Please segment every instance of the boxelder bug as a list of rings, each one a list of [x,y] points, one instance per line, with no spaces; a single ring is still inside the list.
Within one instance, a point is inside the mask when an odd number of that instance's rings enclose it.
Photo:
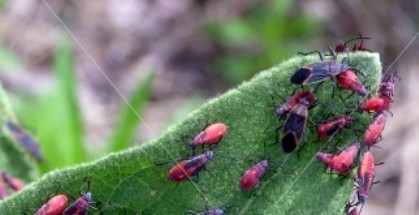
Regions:
[[[88,193],[85,193],[68,207],[64,210],[63,215],[86,215],[88,211],[89,205],[91,201],[92,196],[90,192],[86,192]]]
[[[353,122],[353,117],[349,115],[345,116],[339,116],[327,121],[319,123],[316,127],[318,137],[321,139],[325,139],[342,129],[342,128],[347,127]]]
[[[38,160],[43,160],[43,156],[40,151],[38,143],[34,140],[32,136],[27,133],[24,129],[17,124],[10,120],[7,120],[6,125],[8,129],[16,140],[19,143],[32,155]]]
[[[345,174],[349,173],[350,169],[358,154],[361,147],[359,143],[355,143],[357,144],[354,144],[342,151],[337,155],[330,154],[319,152],[316,155],[317,160],[318,160],[325,164],[330,170],[341,174]]]
[[[35,214],[36,215],[58,215],[62,214],[65,209],[66,209],[68,201],[67,197],[65,195],[59,194],[61,195],[57,195],[47,201]]]
[[[179,163],[172,167],[168,174],[168,179],[171,181],[177,181],[175,182],[186,180],[193,176],[197,176],[201,170],[205,168],[208,162],[212,159],[214,155],[213,151],[206,151],[204,153],[183,161]]]
[[[9,196],[8,188],[6,186],[5,182],[3,178],[0,178],[0,200],[3,199],[4,199],[8,196]]]
[[[319,54],[321,61],[317,62],[304,66],[295,72],[291,78],[291,83],[298,85],[306,85],[312,83],[320,82],[326,79],[334,77],[341,73],[345,71],[350,70],[350,67],[344,63],[345,57],[340,63],[336,61],[336,56],[334,52],[330,49],[334,60],[324,60],[322,53],[318,51],[314,52]],[[311,53],[305,53],[305,56]],[[304,53],[299,53],[302,54]]]
[[[303,99],[306,99],[308,103],[308,109],[310,109],[314,107],[316,103],[316,99],[313,93],[309,91],[303,91],[305,90],[298,92],[291,96],[287,102],[277,109],[276,110],[276,114],[278,117],[282,117],[287,113],[296,105]]]
[[[215,123],[205,128],[205,130],[200,133],[190,142],[189,141],[189,145],[192,149],[192,153],[194,156],[194,151],[196,146],[202,146],[203,149],[205,145],[215,145],[219,143],[227,132],[227,127],[225,124],[221,123]]]
[[[306,99],[303,99],[296,105],[291,109],[285,122],[284,127],[282,133],[282,148],[285,153],[289,153],[293,151],[299,144],[307,123],[308,115],[308,103]]]
[[[380,140],[382,132],[383,132],[385,125],[387,117],[387,116],[386,112],[382,112],[378,113],[374,116],[373,121],[369,126],[366,131],[364,135],[364,143],[369,147],[370,147],[375,144]]]
[[[347,70],[342,72],[336,76],[336,80],[338,84],[341,88],[350,90],[355,93],[360,94],[358,95],[364,96],[368,95],[368,92],[363,85],[359,80],[357,76],[351,70]]]
[[[361,204],[363,205],[366,201],[371,190],[372,186],[375,182],[374,183],[375,171],[375,161],[373,156],[371,152],[367,151],[363,155],[362,159],[358,168],[358,172],[357,183],[359,187],[358,187],[357,191],[358,201],[360,201],[356,204]]]
[[[397,72],[393,72],[395,73],[390,74],[386,77],[383,77],[379,87],[379,97],[382,98],[386,98],[392,102],[393,102],[395,86],[395,80],[396,76],[399,80],[399,81],[401,80],[399,76],[398,77]]]
[[[0,172],[1,176],[7,185],[11,187],[14,191],[18,191],[24,188],[25,184],[22,180],[18,179],[8,175],[4,172]]]
[[[360,35],[359,33],[359,37],[355,38],[353,38],[349,40],[344,43],[337,44],[334,51],[338,53],[347,52],[348,52],[348,43],[352,42],[353,41],[360,40],[362,41],[358,44],[354,44],[352,51],[369,51],[369,49],[368,49],[363,46],[364,39],[372,39],[368,37],[362,37],[361,33]]]
[[[250,169],[246,170],[242,177],[240,182],[240,186],[241,190],[252,190],[258,186],[260,181],[261,176],[265,173],[266,169],[268,166],[268,160],[264,160],[260,162],[251,167]]]
[[[371,98],[367,100],[361,105],[358,108],[359,111],[363,111],[376,112],[388,111],[389,110],[391,106],[391,102],[388,98],[384,97],[381,97],[377,98]]]

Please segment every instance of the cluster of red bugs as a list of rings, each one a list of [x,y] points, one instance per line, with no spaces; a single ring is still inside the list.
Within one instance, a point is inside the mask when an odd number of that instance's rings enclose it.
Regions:
[[[378,97],[373,97],[368,99],[358,107],[359,111],[375,112],[373,119],[365,131],[363,138],[363,143],[367,149],[361,157],[355,182],[355,193],[344,209],[347,214],[360,214],[365,203],[371,191],[373,184],[378,183],[374,181],[375,175],[375,160],[373,154],[369,151],[370,147],[374,145],[382,139],[381,135],[384,129],[390,107],[394,100],[394,94],[395,80],[398,74],[394,73],[383,77],[378,90]],[[352,166],[361,150],[361,143],[356,143],[352,145],[336,154],[317,152],[316,159],[325,164],[330,173],[334,173],[346,175],[350,175]],[[337,117],[329,123],[321,124],[317,128],[319,138],[324,138],[341,128],[349,125],[354,120],[349,116],[344,117]],[[357,50],[362,51],[366,50],[361,41],[361,45],[355,45],[353,50]],[[357,86],[352,88],[354,92],[364,96],[362,92],[361,87]],[[342,50],[342,43],[336,47],[336,51]],[[362,209],[357,208],[360,204]],[[368,39],[360,37],[360,39]],[[342,87],[347,89],[347,87]]]
[[[35,215],[87,215],[90,203],[91,203],[92,196],[90,192],[88,192],[83,194],[77,199],[69,206],[67,207],[68,203],[68,199],[66,195],[62,194],[57,195],[51,198],[40,208],[35,212]]]
[[[290,81],[294,84],[304,86],[315,83],[319,83],[319,85],[326,80],[333,79],[340,88],[351,91],[351,96],[353,93],[365,98],[369,93],[356,75],[357,71],[353,69],[345,63],[346,57],[338,63],[336,52],[348,52],[347,44],[352,41],[357,40],[361,40],[361,44],[355,44],[351,51],[364,51],[368,50],[363,46],[363,40],[370,38],[360,37],[346,42],[337,46],[335,50],[330,49],[333,59],[331,60],[324,60],[323,54],[318,51],[311,53],[318,53],[320,57],[320,61],[299,68],[292,76]],[[298,91],[289,98],[286,102],[276,109],[276,114],[278,118],[285,118],[284,126],[282,128],[280,140],[284,153],[290,153],[297,149],[305,132],[306,125],[308,120],[308,113],[310,109],[316,106],[317,102],[315,94],[317,88],[310,88],[312,89]],[[211,150],[204,151],[206,146],[210,147],[218,144],[223,138],[227,131],[227,126],[222,123],[216,123],[207,127],[192,140],[189,144],[191,148],[193,157],[189,158],[178,163],[170,169],[168,176],[168,180],[176,182],[192,179],[197,179],[201,170],[205,169],[209,161],[213,159],[215,153]],[[336,154],[331,154],[320,152],[316,155],[317,159],[325,163],[332,172],[336,172],[340,174],[349,174],[352,166],[361,148],[361,144],[357,143]],[[365,152],[361,163],[357,182],[359,186],[358,192],[360,197],[360,203],[363,203],[369,192],[368,186],[372,186],[374,169],[370,163],[374,164],[373,158],[371,152]],[[353,120],[352,113],[344,116],[337,116],[331,119],[317,124],[317,134],[320,139],[325,139],[330,137],[341,130],[342,128],[349,127]],[[269,160],[265,159],[252,166],[244,172],[240,180],[240,190],[253,190],[259,185],[261,178],[265,173],[268,167]],[[389,103],[391,103],[393,94],[389,88],[394,88],[394,78],[389,78],[390,81],[384,82],[380,85],[380,95],[386,95]],[[375,135],[381,117],[377,116],[372,124],[366,133],[366,137],[374,142],[378,141],[378,138],[371,137],[370,131]],[[218,208],[195,214],[226,214],[222,209]],[[200,145],[203,149],[203,153],[195,156],[195,148]],[[276,133],[278,136],[278,128]]]
[[[325,80],[333,79],[340,88],[351,91],[351,93],[364,97],[369,94],[365,87],[358,78],[355,70],[350,68],[345,62],[346,58],[338,62],[336,53],[343,53],[351,51],[368,51],[363,45],[363,39],[370,39],[361,36],[338,45],[334,50],[330,49],[332,60],[325,60],[323,54],[318,51],[304,54],[318,53],[320,61],[299,68],[292,76],[290,80],[293,84],[304,86],[315,83],[322,84]],[[192,156],[175,164],[168,172],[168,179],[173,182],[177,182],[198,179],[200,173],[215,156],[213,148],[220,142],[227,133],[227,126],[223,123],[215,123],[208,126],[188,143]],[[298,148],[303,137],[309,116],[309,110],[315,107],[318,101],[315,96],[317,88],[312,88],[308,90],[302,90],[294,94],[282,105],[275,110],[278,118],[286,117],[280,139],[284,153],[290,153]],[[359,106],[358,111],[376,112],[373,121],[368,127],[364,135],[364,144],[369,148],[380,140],[390,106],[393,101],[394,93],[394,83],[397,75],[393,74],[385,77],[379,87],[378,97],[369,99]],[[375,170],[375,163],[373,155],[367,150],[362,156],[359,166],[356,182],[356,193],[357,200],[350,201],[346,206],[346,213],[351,214],[359,214],[357,206],[365,203],[374,182]],[[68,198],[62,194],[57,195],[47,201],[35,214],[40,215],[51,215],[62,214],[83,215],[87,213],[91,199],[91,192],[84,194],[68,207]],[[353,164],[361,150],[361,143],[356,143],[336,154],[318,152],[315,157],[326,166],[330,173],[335,173],[349,175]],[[317,137],[323,140],[331,137],[344,128],[348,128],[354,120],[351,114],[336,117],[316,124]],[[268,160],[264,159],[243,172],[240,182],[240,189],[244,191],[252,191],[257,188],[268,167]],[[9,120],[7,126],[17,140],[23,144],[35,158],[43,159],[37,147],[24,130]],[[190,214],[197,214],[220,215],[227,214],[221,207],[200,212],[186,212]],[[347,44],[355,40],[361,40],[360,44],[355,44],[352,49],[348,49]],[[202,147],[202,154],[195,155],[196,147]],[[0,183],[0,195],[4,195],[2,189]]]
[[[318,87],[307,90],[303,89],[293,94],[286,102],[276,109],[277,118],[286,118],[279,137],[279,127],[276,132],[278,143],[280,140],[284,153],[290,153],[299,147],[301,140],[304,135],[310,109],[315,107],[318,102],[315,95],[318,88],[325,80],[332,79],[342,89],[351,91],[351,95],[356,94],[365,98],[369,93],[356,74],[359,72],[349,66],[345,63],[346,57],[338,63],[336,53],[347,53],[351,51],[370,51],[362,45],[364,40],[369,38],[360,36],[338,45],[333,49],[329,49],[332,56],[332,60],[325,60],[323,54],[318,51],[302,54],[318,53],[320,61],[299,68],[290,79],[291,83],[304,87],[310,84],[318,83]],[[346,206],[346,214],[359,214],[357,206],[365,203],[374,182],[375,170],[375,160],[369,149],[380,140],[390,106],[393,101],[394,91],[395,73],[384,78],[379,87],[378,98],[370,98],[360,105],[358,111],[376,112],[372,122],[365,131],[363,143],[367,146],[368,150],[363,153],[359,166],[356,182],[356,192],[357,200],[351,200]],[[214,151],[210,150],[205,151],[206,146],[210,147],[218,144],[223,138],[227,131],[227,126],[222,123],[216,123],[207,127],[189,143],[193,156],[178,163],[169,170],[168,179],[175,182],[198,178],[200,171],[206,168],[208,162],[214,158]],[[334,154],[322,152],[316,153],[316,158],[325,165],[328,172],[347,175],[351,174],[352,167],[362,148],[359,142],[354,144]],[[336,116],[330,119],[316,124],[317,137],[321,140],[328,139],[344,128],[349,128],[354,121],[352,113],[341,116]],[[245,170],[240,180],[240,189],[251,191],[258,187],[261,178],[265,173],[268,167],[268,160],[264,159]],[[214,214],[221,215],[226,213],[220,207],[202,212],[189,214]],[[195,156],[196,146],[202,146],[203,153]],[[354,45],[352,49],[347,48],[349,43],[358,40],[362,41]]]

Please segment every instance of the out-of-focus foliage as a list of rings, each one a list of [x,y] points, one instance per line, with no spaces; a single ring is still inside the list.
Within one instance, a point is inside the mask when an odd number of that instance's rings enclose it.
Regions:
[[[16,122],[16,118],[11,106],[9,99],[2,86],[0,84],[0,133],[1,131],[0,140],[0,171],[3,171],[15,177],[17,177],[27,182],[33,181],[38,175],[36,168],[35,161],[16,139],[6,127],[6,121],[10,120]]]
[[[18,57],[6,47],[0,46],[0,69],[5,70],[3,71],[15,70],[19,68],[20,62]]]
[[[111,152],[116,152],[124,149],[131,145],[134,142],[133,139],[136,129],[139,123],[141,123],[140,119],[142,110],[146,104],[150,94],[151,89],[151,85],[154,75],[149,75],[137,88],[133,93],[127,104],[124,109],[121,115],[120,121],[116,128],[114,135],[109,145]]]
[[[73,51],[68,40],[64,39],[57,45],[54,69],[57,78],[57,82],[51,91],[33,98],[25,97],[20,97],[16,98],[18,115],[22,122],[30,128],[35,128],[35,134],[41,145],[41,150],[45,154],[46,162],[40,165],[41,172],[47,172],[52,169],[71,165],[88,161],[94,157],[109,153],[111,151],[117,151],[127,147],[134,142],[132,139],[134,129],[138,123],[137,117],[133,116],[131,108],[127,106],[121,115],[121,119],[117,130],[113,140],[109,146],[105,146],[104,150],[97,150],[90,153],[84,148],[87,144],[83,124],[81,120],[81,112],[78,105],[76,88],[75,65]],[[130,105],[141,115],[142,108],[146,103],[151,87],[152,76],[140,84],[130,100]]]
[[[282,1],[270,1],[256,4],[253,9],[243,17],[228,20],[218,23],[208,23],[207,28],[208,33],[221,47],[226,53],[219,58],[217,64],[217,69],[226,80],[233,84],[236,84],[253,76],[255,72],[278,63],[279,60],[290,56],[301,50],[310,50],[310,45],[301,41],[309,41],[309,38],[315,35],[322,30],[321,23],[312,17],[308,17],[301,14],[296,15],[292,13],[293,1],[287,0]]]

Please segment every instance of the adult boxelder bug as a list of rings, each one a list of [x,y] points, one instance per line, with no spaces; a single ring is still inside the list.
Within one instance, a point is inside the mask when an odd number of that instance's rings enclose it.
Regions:
[[[324,60],[322,53],[318,51],[314,52],[319,54],[321,61],[317,62],[304,66],[295,72],[291,78],[291,83],[299,85],[306,85],[312,83],[320,82],[326,79],[334,77],[341,73],[345,71],[350,70],[350,67],[344,63],[345,57],[340,63],[336,61],[336,56],[334,52],[330,49],[334,60]],[[307,53],[303,55],[311,54]]]
[[[374,116],[373,121],[369,126],[366,131],[364,135],[364,143],[369,147],[370,147],[375,144],[380,140],[382,132],[383,132],[385,125],[387,117],[387,116],[386,112],[382,112],[378,113]]]
[[[6,126],[18,143],[19,143],[32,155],[37,159],[39,160],[43,160],[43,156],[40,151],[38,143],[34,140],[32,136],[29,134],[21,127],[17,124],[10,120],[7,120],[6,125]]]
[[[341,88],[350,90],[355,93],[360,94],[358,95],[364,96],[368,95],[368,92],[363,85],[359,80],[357,76],[351,70],[347,70],[342,72],[336,76],[336,80],[338,84]]]
[[[386,97],[380,97],[378,98],[371,98],[367,100],[361,105],[358,108],[359,111],[363,111],[376,112],[388,111],[390,109],[391,105],[391,100]]]
[[[205,145],[215,145],[219,143],[227,132],[227,127],[225,124],[221,123],[217,123],[210,125],[207,127],[200,133],[190,142],[189,141],[189,145],[192,149],[192,153],[194,156],[194,151],[196,146],[202,146],[203,149]]]
[[[90,192],[86,192],[88,193],[81,194],[83,195],[77,199],[68,207],[64,210],[63,215],[86,215],[88,211],[89,206],[92,197]]]
[[[10,187],[15,191],[18,191],[24,188],[25,184],[22,180],[18,179],[8,175],[4,172],[0,172],[1,176],[6,184]]]
[[[9,197],[9,193],[4,180],[3,178],[0,178],[0,200],[3,199],[5,199],[8,195]]]
[[[177,181],[175,182],[186,180],[193,176],[197,176],[201,170],[205,168],[208,162],[212,159],[214,155],[213,151],[206,151],[204,153],[183,161],[179,163],[172,167],[168,174],[168,179],[171,181]]]
[[[68,200],[66,196],[62,194],[58,195],[57,195],[47,201],[35,214],[36,215],[60,215],[65,210],[67,206]]]
[[[335,117],[333,119],[319,123],[316,127],[318,137],[321,139],[325,139],[342,129],[342,128],[347,127],[353,122],[353,117],[349,115],[345,116],[341,116]]]
[[[291,109],[286,119],[282,133],[282,148],[285,153],[289,153],[293,151],[299,144],[307,123],[308,115],[308,103],[306,99],[303,99],[296,105]]]
[[[318,160],[325,164],[331,171],[336,172],[342,174],[348,174],[354,161],[358,154],[361,146],[359,143],[357,143],[350,146],[344,150],[342,151],[337,155],[330,154],[319,152],[316,155],[317,160]]]
[[[276,110],[276,114],[278,117],[282,117],[287,113],[296,105],[303,99],[306,99],[308,103],[308,109],[310,109],[314,107],[316,103],[316,99],[313,93],[309,91],[305,91],[303,90],[299,92],[298,92],[291,96],[287,102],[277,109]]]
[[[366,201],[371,190],[373,183],[374,185],[375,171],[375,161],[373,156],[371,152],[367,151],[363,155],[362,159],[358,168],[357,184],[358,184],[357,192],[358,200],[359,202],[356,204],[364,204]]]
[[[352,51],[369,51],[369,49],[365,48],[363,45],[364,39],[372,39],[368,37],[362,37],[361,33],[360,35],[359,33],[359,37],[350,39],[343,43],[337,44],[334,51],[338,53],[347,52],[348,52],[348,43],[358,40],[360,40],[362,41],[358,44],[354,44]]]
[[[256,164],[249,169],[245,171],[242,177],[240,182],[240,186],[241,190],[252,190],[258,186],[260,181],[260,179],[265,172],[267,167],[268,167],[268,160],[264,160]]]

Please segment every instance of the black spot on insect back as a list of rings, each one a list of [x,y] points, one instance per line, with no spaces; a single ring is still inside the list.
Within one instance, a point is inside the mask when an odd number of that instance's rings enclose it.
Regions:
[[[291,82],[298,85],[303,84],[304,81],[311,75],[312,71],[311,69],[307,68],[302,68],[295,72],[291,78]]]

